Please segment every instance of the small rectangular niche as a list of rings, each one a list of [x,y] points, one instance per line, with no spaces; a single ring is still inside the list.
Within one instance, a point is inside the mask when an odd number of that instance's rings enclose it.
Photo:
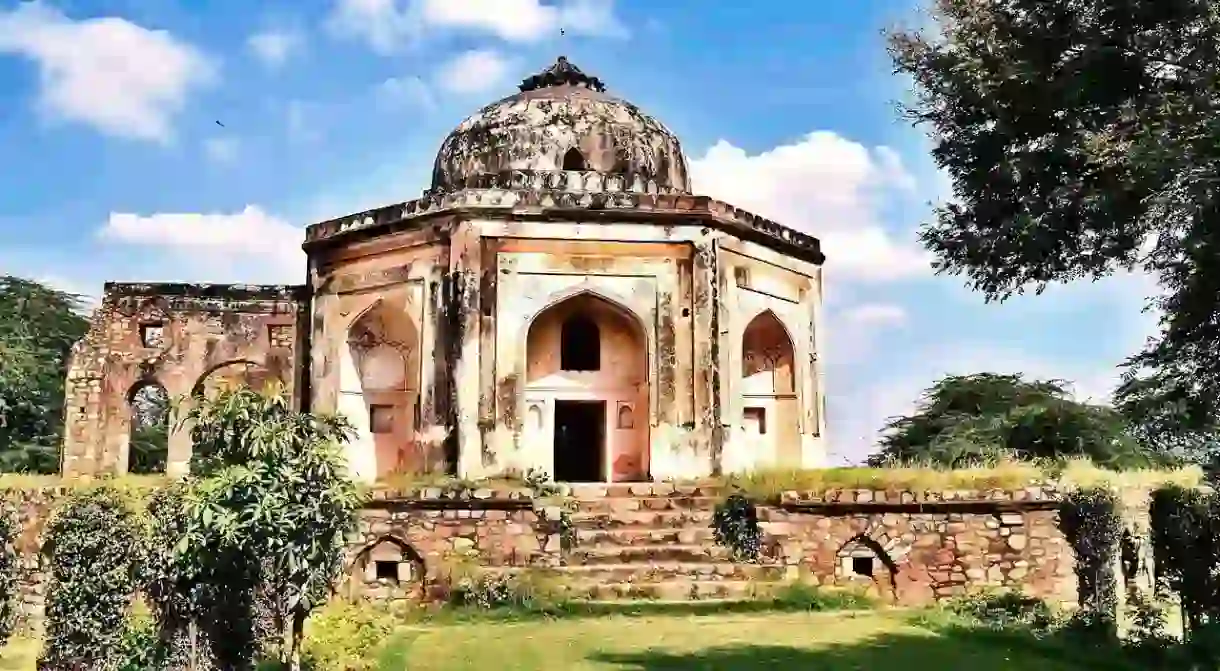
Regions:
[[[766,412],[765,408],[759,407],[748,407],[743,409],[743,422],[748,433],[753,431],[759,435],[764,435],[767,433]]]
[[[375,578],[378,580],[385,580],[396,584],[401,580],[400,571],[400,566],[404,563],[399,561],[385,560],[378,560],[374,562]]]
[[[396,407],[389,405],[371,405],[369,409],[370,419],[370,428],[372,433],[377,434],[388,434],[394,432]]]
[[[146,323],[139,326],[140,341],[143,347],[154,348],[158,348],[164,346],[164,325],[161,323]]]
[[[874,558],[865,556],[851,557],[851,573],[858,576],[873,578],[874,568]]]

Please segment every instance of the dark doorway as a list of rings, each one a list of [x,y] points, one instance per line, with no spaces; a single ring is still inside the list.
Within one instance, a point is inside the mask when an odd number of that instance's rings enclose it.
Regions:
[[[602,401],[556,401],[554,447],[555,480],[563,482],[601,482],[605,480],[603,473],[604,435],[606,404]]]

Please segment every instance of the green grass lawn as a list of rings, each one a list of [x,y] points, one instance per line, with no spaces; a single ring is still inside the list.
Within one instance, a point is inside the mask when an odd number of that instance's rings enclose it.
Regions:
[[[504,671],[563,669],[570,671],[691,671],[773,669],[840,671],[860,669],[913,671],[917,669],[1015,671],[1037,666],[1040,671],[1079,671],[1084,668],[1009,648],[1002,643],[971,639],[963,635],[944,636],[908,623],[908,617],[898,613],[803,613],[698,616],[612,617],[505,623],[426,625],[403,632],[401,640],[390,648],[407,663],[384,662],[380,668],[386,671],[408,668],[412,671],[483,671],[489,667]]]
[[[524,671],[562,669],[566,671],[750,671],[755,669],[915,671],[919,669],[1013,671],[1036,668],[1040,671],[1084,671],[1089,668],[1042,655],[1028,646],[965,633],[939,634],[911,623],[909,614],[897,612],[841,613],[829,612],[678,616],[616,616],[507,622],[427,623],[403,627],[390,643],[378,668],[382,671],[487,671]],[[0,652],[0,671],[33,670],[37,646],[18,638]]]

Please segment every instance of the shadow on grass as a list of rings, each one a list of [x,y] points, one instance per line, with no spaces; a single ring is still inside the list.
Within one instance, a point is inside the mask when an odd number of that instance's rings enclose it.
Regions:
[[[822,671],[870,670],[880,671],[915,671],[926,667],[949,671],[983,669],[987,671],[1023,671],[1035,666],[1040,671],[1135,671],[1149,668],[1123,660],[1121,652],[1083,651],[1060,649],[1052,642],[1033,642],[1029,639],[969,629],[941,630],[925,634],[889,633],[861,641],[825,645],[815,649],[761,644],[718,647],[688,653],[654,650],[627,653],[605,652],[592,654],[591,661],[612,665],[618,671],[746,671],[783,668]]]

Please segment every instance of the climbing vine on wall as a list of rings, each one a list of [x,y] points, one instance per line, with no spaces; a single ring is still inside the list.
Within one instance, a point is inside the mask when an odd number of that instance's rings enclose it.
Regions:
[[[1122,530],[1122,524],[1115,495],[1108,489],[1096,488],[1076,491],[1065,497],[1060,509],[1060,525],[1075,554],[1075,572],[1077,576],[1080,611],[1076,614],[1080,623],[1111,635],[1116,634],[1118,599],[1118,587],[1115,566]]]
[[[138,519],[125,496],[113,488],[104,486],[74,492],[54,515],[48,528],[43,550],[49,562],[49,576],[45,612],[45,645],[38,663],[39,671],[76,671],[80,669],[108,669],[117,663],[127,626],[132,596],[136,590],[142,533]]]
[[[720,545],[728,548],[736,561],[755,562],[760,555],[762,534],[758,521],[756,503],[742,493],[733,493],[715,507],[712,523],[715,541]]]
[[[1168,487],[1153,492],[1150,510],[1154,558],[1159,588],[1174,592],[1180,601],[1187,634],[1201,630],[1207,622],[1220,622],[1220,495],[1176,487]]]

